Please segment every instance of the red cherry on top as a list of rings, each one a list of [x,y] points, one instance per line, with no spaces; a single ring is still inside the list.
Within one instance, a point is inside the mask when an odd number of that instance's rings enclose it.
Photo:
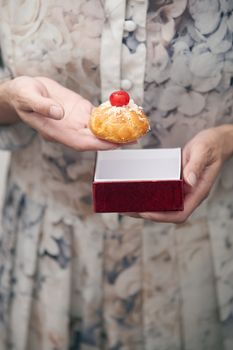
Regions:
[[[130,98],[129,94],[126,91],[120,90],[112,93],[109,98],[111,105],[114,106],[120,107],[123,106],[128,105]]]

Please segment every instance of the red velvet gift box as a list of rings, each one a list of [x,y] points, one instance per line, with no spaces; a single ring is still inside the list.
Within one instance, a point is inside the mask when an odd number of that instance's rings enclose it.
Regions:
[[[108,151],[101,151],[97,152],[95,172],[93,183],[93,203],[95,212],[136,212],[159,211],[174,211],[183,210],[183,183],[181,165],[181,149],[176,148],[170,149],[131,149]]]

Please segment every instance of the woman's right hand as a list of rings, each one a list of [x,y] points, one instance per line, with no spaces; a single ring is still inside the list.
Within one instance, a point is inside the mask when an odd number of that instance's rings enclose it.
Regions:
[[[93,135],[88,127],[91,111],[93,107],[90,102],[86,100],[76,93],[64,87],[58,83],[48,78],[40,77],[35,78],[23,76],[13,79],[5,84],[5,97],[9,105],[11,110],[13,109],[19,119],[33,128],[46,140],[60,143],[79,151],[94,150],[104,150],[117,148],[118,145],[100,140]]]

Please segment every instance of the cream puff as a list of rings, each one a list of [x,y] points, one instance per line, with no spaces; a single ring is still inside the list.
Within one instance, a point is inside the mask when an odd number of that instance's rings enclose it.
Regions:
[[[97,137],[104,140],[115,143],[129,143],[135,141],[147,133],[150,129],[149,121],[144,113],[142,108],[135,104],[126,91],[116,91],[111,94],[108,101],[93,109],[91,115],[89,126],[93,134]]]

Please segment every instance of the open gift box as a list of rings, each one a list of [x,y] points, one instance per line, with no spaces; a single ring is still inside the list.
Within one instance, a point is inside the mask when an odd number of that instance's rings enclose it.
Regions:
[[[93,185],[93,200],[95,212],[135,212],[158,211],[174,211],[183,210],[183,183],[181,165],[181,148],[173,148],[171,149],[134,149],[106,151],[97,151],[96,164]]]

